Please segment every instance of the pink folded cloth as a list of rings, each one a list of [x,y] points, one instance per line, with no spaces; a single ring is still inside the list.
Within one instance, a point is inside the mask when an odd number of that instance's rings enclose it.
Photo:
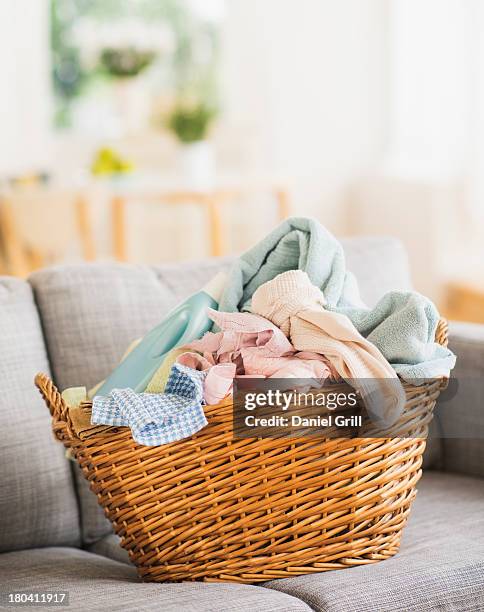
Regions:
[[[279,378],[308,378],[325,379],[332,374],[326,360],[320,355],[316,353],[306,352],[295,353],[291,356],[273,357],[267,357],[260,355],[257,348],[242,349],[241,353],[246,375],[263,375],[264,377]]]
[[[233,381],[236,371],[236,365],[230,363],[216,364],[211,360],[195,352],[186,352],[177,357],[177,362],[188,367],[198,370],[207,372],[204,382],[204,399],[207,404],[216,404],[226,397],[232,391]]]
[[[272,357],[294,354],[294,350],[290,342],[277,326],[262,317],[249,313],[225,313],[216,311],[208,308],[208,315],[218,326],[222,331],[216,333],[208,332],[200,339],[185,346],[189,349],[199,351],[208,359],[213,359],[215,363],[235,363],[237,367],[237,373],[244,373],[245,368],[241,354],[243,349],[255,347],[261,356]]]
[[[283,332],[274,324],[263,317],[250,313],[226,313],[208,309],[208,315],[222,331],[215,333],[209,332],[200,339],[188,344],[185,348],[201,352],[204,359],[211,363],[218,364],[230,363],[235,364],[236,374],[251,377],[292,378],[316,379],[316,384],[329,377],[334,377],[336,373],[322,355],[315,352],[297,352]]]
[[[226,397],[228,394],[232,392],[233,380],[235,376],[236,368],[235,364],[224,363],[213,366],[208,371],[204,384],[204,397],[207,404],[216,404]]]
[[[313,286],[307,274],[299,270],[292,270],[281,274],[258,288],[252,296],[251,308],[254,312],[270,320],[282,330],[297,350],[315,352],[326,357],[340,376],[360,391],[364,399],[371,399],[371,407],[367,406],[377,420],[384,426],[389,426],[399,417],[405,404],[405,393],[395,371],[375,346],[361,335],[347,316],[324,309],[325,299],[321,290]]]
[[[176,362],[187,367],[197,370],[202,371],[206,371],[214,365],[214,362],[210,360],[198,353],[194,352],[186,351],[180,355],[176,358]]]

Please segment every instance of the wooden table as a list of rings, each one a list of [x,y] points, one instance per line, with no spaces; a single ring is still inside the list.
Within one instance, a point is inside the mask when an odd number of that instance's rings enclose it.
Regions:
[[[138,202],[156,202],[167,205],[195,204],[203,208],[207,216],[209,227],[209,233],[210,255],[219,257],[227,252],[224,237],[225,233],[221,216],[221,208],[232,201],[253,191],[267,192],[273,195],[277,206],[277,214],[279,221],[289,217],[290,211],[288,191],[283,186],[271,184],[256,189],[252,186],[247,188],[242,187],[224,188],[209,190],[159,189],[138,189],[134,187],[125,191],[119,190],[110,197],[111,206],[113,251],[115,258],[119,261],[127,261],[126,214],[126,207],[130,200]]]
[[[211,256],[220,256],[227,252],[224,238],[226,233],[222,219],[222,208],[238,198],[253,193],[269,193],[275,201],[278,220],[283,220],[290,215],[288,191],[278,182],[269,180],[221,180],[219,187],[212,189],[186,189],[179,180],[162,177],[149,178],[141,175],[117,179],[95,179],[88,177],[84,181],[65,188],[65,200],[71,202],[75,208],[76,239],[80,241],[83,258],[87,261],[96,259],[96,254],[90,210],[90,202],[96,193],[107,199],[110,207],[113,256],[120,261],[128,260],[126,210],[130,202],[152,202],[170,205],[194,204],[202,207],[208,222],[208,239]],[[2,190],[0,194],[0,239],[2,243],[5,261],[0,258],[0,271],[19,276],[26,276],[32,271],[49,263],[43,253],[25,242],[15,214],[15,193]],[[63,191],[54,186],[47,188],[40,186],[30,194],[33,199],[43,198],[47,207],[50,195]],[[49,219],[45,219],[47,227],[39,228],[39,233],[48,231]],[[54,231],[63,231],[62,227]]]

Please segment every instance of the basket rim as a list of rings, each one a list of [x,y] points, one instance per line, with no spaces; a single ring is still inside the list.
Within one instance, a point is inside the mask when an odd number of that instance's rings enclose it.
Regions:
[[[61,393],[49,376],[43,373],[38,373],[35,377],[35,383],[51,413],[54,435],[68,447],[81,440],[75,431],[69,412],[69,407],[62,397]],[[221,417],[232,411],[233,405],[233,400],[231,396],[226,396],[221,402],[204,406],[204,411],[209,421],[213,420],[215,415]],[[435,341],[445,347],[448,343],[448,321],[444,318],[439,319],[435,334]],[[94,434],[91,438],[98,438],[116,434],[123,431],[130,432],[129,427],[112,427],[106,426],[110,428],[105,432]],[[330,390],[331,384],[343,388],[353,388],[344,380],[321,386],[319,391],[328,393],[334,391],[334,387]],[[407,394],[420,387],[407,381],[401,381],[403,386],[406,390]],[[439,389],[445,388],[449,382],[445,376],[435,380],[439,381]],[[79,404],[87,409],[92,408],[92,400],[86,400]]]

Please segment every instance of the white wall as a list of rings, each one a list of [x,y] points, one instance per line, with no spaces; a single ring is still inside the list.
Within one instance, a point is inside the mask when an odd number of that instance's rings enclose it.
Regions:
[[[473,0],[392,0],[390,7],[390,47],[391,61],[390,84],[392,94],[391,101],[390,145],[388,165],[392,172],[409,176],[441,178],[447,180],[451,177],[460,176],[468,170],[472,150],[472,133],[475,128],[474,105],[476,97],[476,85],[474,78],[477,56],[477,3]]]
[[[258,170],[268,169],[291,180],[296,212],[314,214],[335,231],[344,231],[344,216],[343,207],[348,181],[363,173],[379,159],[386,144],[387,110],[387,1],[377,0],[228,0],[227,7],[225,79],[226,89],[226,119],[233,124],[245,126],[240,130],[242,139],[251,136],[251,161]]]
[[[483,110],[484,58],[484,10],[481,0],[391,0],[389,26],[389,90],[391,94],[389,102],[388,149],[381,161],[364,180],[357,181],[348,205],[348,229],[355,234],[370,233],[392,235],[401,239],[409,252],[413,278],[417,288],[439,302],[444,303],[447,283],[456,279],[479,284],[484,272],[483,244],[484,196],[484,114]]]
[[[28,172],[43,169],[49,160],[50,88],[49,63],[48,4],[47,0],[0,0],[0,21],[1,27],[0,50],[0,173],[12,174]]]

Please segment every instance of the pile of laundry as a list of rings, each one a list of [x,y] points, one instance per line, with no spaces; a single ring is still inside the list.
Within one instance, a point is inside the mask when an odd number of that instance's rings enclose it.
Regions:
[[[141,393],[130,388],[110,390],[109,394],[98,394],[99,386],[88,393],[84,388],[67,389],[62,395],[69,405],[73,425],[80,438],[100,434],[109,426],[129,426],[135,441],[144,445],[159,445],[189,437],[207,425],[203,405],[218,403],[231,393],[235,378],[293,378],[304,381],[310,386],[321,387],[325,380],[345,380],[359,392],[373,420],[386,428],[397,421],[405,407],[405,394],[401,380],[419,384],[430,378],[448,376],[455,363],[455,357],[450,350],[437,344],[434,339],[440,314],[430,300],[415,292],[389,292],[371,310],[362,303],[355,278],[346,269],[343,249],[337,240],[314,219],[294,218],[284,222],[255,247],[244,254],[236,261],[225,281],[217,309],[204,307],[205,329],[213,322],[213,330],[194,338],[177,343],[163,355],[159,365]],[[93,397],[91,411],[82,402]]]

